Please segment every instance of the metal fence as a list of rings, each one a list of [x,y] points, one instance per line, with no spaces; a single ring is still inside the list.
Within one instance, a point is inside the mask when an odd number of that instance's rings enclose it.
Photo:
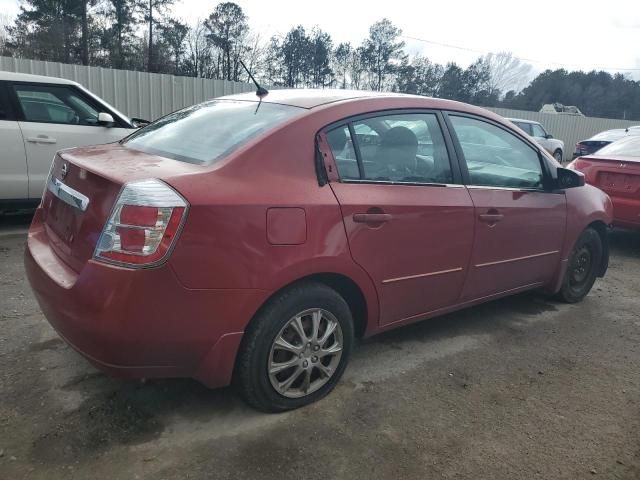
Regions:
[[[564,159],[566,160],[571,159],[572,154],[575,149],[575,144],[581,140],[586,139],[599,132],[611,129],[625,128],[634,125],[640,125],[640,121],[636,121],[620,120],[559,114],[553,114],[498,108],[488,108],[501,116],[508,118],[517,118],[531,120],[539,122],[544,125],[545,129],[556,138],[563,140],[565,144]]]
[[[254,86],[248,83],[186,77],[131,71],[4,57],[0,57],[0,70],[66,78],[80,83],[130,117],[138,117],[152,120],[171,112],[218,96],[255,90]],[[565,142],[565,159],[570,159],[575,143],[603,130],[627,127],[640,122],[544,113],[496,108],[490,108],[501,116],[534,120],[542,123],[551,134]]]
[[[152,120],[171,112],[215,97],[254,90],[255,86],[247,83],[160,74],[112,69],[6,57],[0,57],[0,71],[6,71],[58,77],[76,81],[130,117],[137,117]]]

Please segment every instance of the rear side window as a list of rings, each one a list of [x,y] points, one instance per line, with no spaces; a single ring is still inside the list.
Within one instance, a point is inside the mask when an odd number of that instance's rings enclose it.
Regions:
[[[401,114],[372,117],[353,122],[350,127],[340,127],[327,133],[327,137],[336,161],[340,177],[344,180],[355,179],[386,182],[423,183],[451,183],[453,179],[449,158],[444,139],[436,115],[426,114]]]
[[[472,118],[450,115],[450,120],[463,152],[472,185],[514,188],[541,188],[543,184],[543,172],[538,152],[518,137],[504,129],[484,121]]]
[[[215,100],[190,107],[166,116],[143,128],[127,138],[123,143],[129,148],[189,163],[209,165],[227,156],[232,152],[258,135],[274,128],[304,111],[302,108],[276,104],[225,100]]]

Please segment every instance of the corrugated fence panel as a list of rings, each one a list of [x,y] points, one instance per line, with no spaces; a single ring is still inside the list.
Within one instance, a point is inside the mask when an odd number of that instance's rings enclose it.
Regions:
[[[563,140],[565,144],[564,160],[570,160],[575,149],[575,144],[580,141],[588,138],[599,132],[611,129],[626,128],[630,126],[640,124],[638,121],[632,121],[578,116],[559,114],[553,114],[497,108],[490,108],[488,109],[506,118],[520,118],[539,122],[545,126],[546,130],[556,138]]]
[[[209,99],[228,94],[252,91],[256,88],[248,83],[174,76],[163,74],[152,74],[145,72],[120,70],[7,57],[0,57],[0,71],[7,71],[64,78],[78,82],[128,116],[152,120],[177,110]]]

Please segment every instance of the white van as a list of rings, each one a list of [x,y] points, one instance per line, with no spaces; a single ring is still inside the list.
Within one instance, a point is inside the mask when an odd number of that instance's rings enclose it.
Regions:
[[[66,148],[119,141],[147,121],[130,119],[77,83],[66,79],[6,72],[0,72],[0,212],[36,203],[41,197],[52,160],[56,152]]]

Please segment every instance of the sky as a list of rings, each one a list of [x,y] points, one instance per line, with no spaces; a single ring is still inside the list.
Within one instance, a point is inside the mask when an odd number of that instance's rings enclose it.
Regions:
[[[543,0],[524,2],[489,0],[402,0],[386,1],[325,0],[319,1],[287,0],[236,0],[249,17],[250,26],[267,42],[271,35],[284,34],[293,26],[300,24],[309,29],[318,26],[332,35],[335,44],[345,41],[358,45],[367,35],[369,26],[376,21],[386,17],[402,30],[407,52],[413,54],[420,53],[439,63],[454,61],[465,67],[479,56],[491,52],[508,51],[532,64],[537,72],[549,68],[566,68],[570,70],[604,69],[611,72],[620,71],[640,81],[640,2],[636,0],[581,1]],[[208,16],[218,2],[214,0],[177,0],[173,14],[191,23]],[[0,0],[0,12],[15,16],[18,10],[18,0]]]

